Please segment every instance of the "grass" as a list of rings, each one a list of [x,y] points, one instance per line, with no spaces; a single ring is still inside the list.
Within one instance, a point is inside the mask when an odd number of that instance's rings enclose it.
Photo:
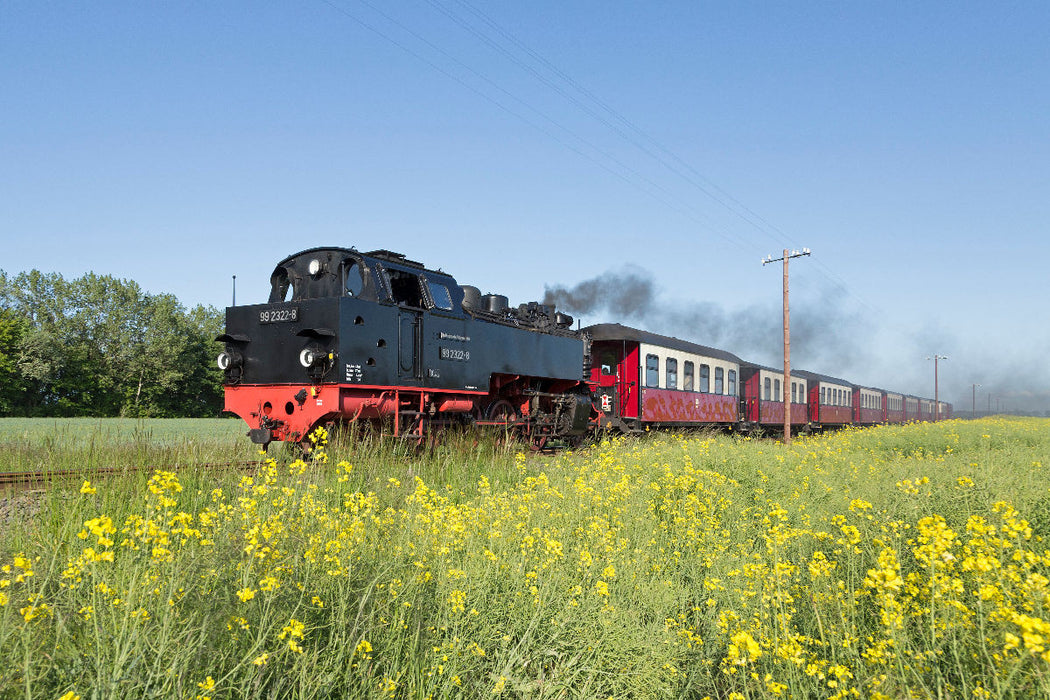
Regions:
[[[282,452],[252,476],[182,469],[135,475],[42,494],[38,516],[12,519],[0,538],[0,695],[14,697],[495,697],[1027,697],[1050,693],[1050,474],[1050,421],[994,419],[848,431],[797,441],[793,446],[714,435],[661,435],[606,441],[574,453],[538,458],[468,433],[421,457],[375,438],[337,437],[308,464]],[[51,448],[59,461],[73,461],[88,442],[69,434]],[[152,448],[171,464],[192,450],[179,439]],[[101,461],[120,461],[130,440],[95,449]]]
[[[245,437],[246,429],[242,421],[231,419],[131,419],[109,418],[0,418],[0,472],[69,469],[83,469],[86,473],[96,468],[126,465],[158,465],[168,467],[183,464],[251,459],[256,451]]]

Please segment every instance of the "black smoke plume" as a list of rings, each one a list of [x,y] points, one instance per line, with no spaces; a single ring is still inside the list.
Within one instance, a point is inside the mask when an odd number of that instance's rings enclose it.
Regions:
[[[658,298],[656,285],[648,271],[628,266],[582,282],[572,287],[550,286],[545,288],[544,302],[574,314],[637,326],[645,330],[727,350],[751,361],[779,367],[783,357],[782,308],[775,302],[730,310],[710,301],[662,301]],[[855,343],[857,334],[864,329],[860,320],[845,311],[840,298],[828,292],[818,303],[799,303],[792,313],[792,338],[793,366],[833,374],[864,360],[863,343]]]
[[[793,289],[791,309],[792,367],[840,377],[855,383],[932,398],[934,394],[934,366],[924,358],[936,353],[950,356],[939,364],[939,398],[954,404],[955,412],[968,414],[974,402],[972,383],[978,383],[976,406],[978,415],[999,409],[1050,415],[1050,363],[1045,362],[1031,343],[1010,351],[980,346],[973,340],[960,339],[932,321],[917,330],[896,325],[892,311],[856,310],[851,308],[845,288],[827,286]],[[544,302],[583,318],[584,323],[614,322],[727,350],[749,361],[778,368],[783,364],[782,310],[779,293],[768,303],[730,309],[706,300],[664,300],[650,272],[636,267],[625,267],[570,286],[546,286]]]

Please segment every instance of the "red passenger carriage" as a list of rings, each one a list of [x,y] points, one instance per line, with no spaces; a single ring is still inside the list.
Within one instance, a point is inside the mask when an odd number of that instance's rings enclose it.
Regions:
[[[867,387],[855,386],[853,390],[853,422],[857,425],[875,425],[885,422],[884,409],[886,393],[881,390]]]
[[[592,359],[591,381],[596,385],[596,403],[601,413],[601,426],[633,430],[649,425],[693,427],[704,426],[730,427],[738,424],[738,384],[741,362],[738,357],[725,351],[616,324],[600,324],[583,329],[592,337],[591,355]]]
[[[784,429],[784,405],[782,392],[783,370],[766,367],[743,361],[741,365],[741,374],[743,385],[743,417],[747,423],[767,428]],[[809,421],[807,402],[807,379],[792,375],[790,392],[791,418],[792,427],[796,429],[806,426]]]

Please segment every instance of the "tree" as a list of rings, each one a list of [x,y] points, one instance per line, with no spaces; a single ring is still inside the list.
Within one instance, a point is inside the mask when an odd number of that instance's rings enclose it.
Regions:
[[[213,340],[222,330],[222,314],[212,307],[199,306],[188,313],[173,295],[146,295],[135,282],[90,273],[68,282],[58,274],[33,271],[12,277],[0,270],[0,381],[0,413],[31,415],[163,416],[216,415],[221,408],[221,372],[213,365],[220,348]]]
[[[29,323],[9,309],[0,308],[0,414],[20,413],[27,388],[18,364],[20,346],[29,329]]]

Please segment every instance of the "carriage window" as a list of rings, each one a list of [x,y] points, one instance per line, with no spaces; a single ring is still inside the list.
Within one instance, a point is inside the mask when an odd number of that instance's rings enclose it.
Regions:
[[[650,354],[646,356],[646,387],[659,387],[659,359],[657,355]]]
[[[737,391],[737,372],[734,370],[729,370],[728,375],[728,391],[729,395],[736,395]]]
[[[797,403],[797,385],[795,382],[791,382],[791,403]]]
[[[677,360],[673,358],[666,358],[666,376],[665,380],[666,388],[671,389],[677,389]]]
[[[685,361],[683,368],[683,390],[692,392],[694,384],[694,363],[690,361]]]
[[[348,295],[352,297],[358,297],[362,291],[364,286],[362,271],[360,264],[356,261],[352,261],[345,269],[345,289]]]
[[[411,273],[398,270],[386,270],[392,297],[395,303],[418,308],[424,308],[421,280],[419,276]]]
[[[445,285],[428,279],[427,282],[428,289],[435,308],[445,310],[451,310],[453,307],[449,290]]]
[[[616,355],[611,351],[607,350],[602,353],[601,358],[601,373],[604,375],[613,375],[616,362]]]
[[[781,379],[774,379],[774,401],[781,401]]]
[[[825,388],[821,386],[820,391],[820,402],[821,406],[826,404],[826,399]]]
[[[724,387],[724,369],[720,367],[715,367],[714,394],[722,395]]]
[[[704,393],[709,393],[710,389],[709,380],[710,382],[710,370],[709,366],[705,364],[700,364],[700,391]]]
[[[764,400],[768,401],[772,400],[771,393],[771,379],[767,377],[764,381]]]

